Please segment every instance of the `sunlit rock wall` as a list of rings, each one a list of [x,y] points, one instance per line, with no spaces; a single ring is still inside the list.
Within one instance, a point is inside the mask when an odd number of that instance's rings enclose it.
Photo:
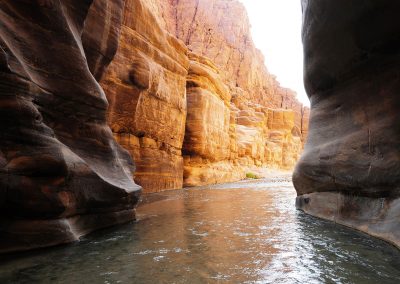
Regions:
[[[191,61],[187,81],[187,114],[185,138],[183,147],[184,159],[184,185],[190,186],[233,181],[243,179],[248,169],[255,166],[260,167],[269,167],[285,169],[291,169],[297,161],[302,148],[301,135],[299,128],[295,124],[295,114],[292,110],[278,109],[271,109],[260,105],[248,103],[240,105],[241,109],[232,104],[229,89],[220,76],[220,70],[207,58],[191,53],[189,57]]]
[[[222,81],[219,75],[219,71],[211,61],[206,58],[191,53],[189,73],[187,79],[187,99],[188,113],[186,123],[186,129],[184,145],[184,160],[185,164],[184,177],[184,185],[189,186],[200,185],[238,180],[244,178],[243,172],[235,168],[230,158],[231,154],[230,125],[231,114],[230,107],[230,93],[228,88]]]
[[[231,136],[234,140],[231,144],[236,153],[232,153],[230,160],[241,169],[235,169],[242,172],[253,166],[292,169],[302,149],[302,144],[297,137],[301,137],[302,142],[306,137],[308,120],[306,108],[295,98],[296,94],[289,89],[281,87],[274,76],[269,73],[265,66],[263,55],[256,49],[251,37],[250,26],[246,11],[242,4],[234,0],[202,0],[196,1],[182,0],[175,3],[176,11],[176,24],[174,29],[176,36],[187,44],[190,50],[208,58],[219,70],[219,76],[228,88],[231,96],[231,114],[233,122]],[[292,128],[274,129],[268,128],[268,109],[285,109],[293,115]]]
[[[157,18],[152,8],[157,2],[136,0],[126,0],[119,47],[115,58],[101,81],[110,104],[108,112],[108,120],[118,142],[130,152],[136,163],[135,181],[141,185],[146,192],[181,188],[183,179],[183,161],[181,151],[185,132],[186,110],[186,78],[189,62],[185,45],[166,31],[162,18]]]
[[[297,127],[296,136],[303,136],[303,107],[295,98],[295,92],[280,86],[273,75],[267,71],[261,52],[256,49],[251,39],[249,23],[245,9],[238,1],[216,0],[149,1],[137,0],[126,0],[119,48],[115,58],[100,81],[109,101],[108,121],[119,143],[131,153],[137,165],[134,175],[135,181],[144,187],[145,192],[179,188],[183,185],[198,185],[243,179],[248,167],[272,167],[290,169],[294,164],[295,151],[300,152],[302,147],[292,146],[293,139],[286,134],[271,136],[268,126],[268,109],[285,109],[294,113],[293,128]]]
[[[304,153],[293,176],[294,184],[298,193],[298,207],[311,214],[353,227],[389,241],[400,247],[400,137],[399,70],[400,48],[400,29],[399,20],[400,2],[392,0],[372,1],[353,0],[349,1],[304,1],[303,6],[304,18],[303,35],[305,59],[305,85],[311,101],[311,114],[309,134]]]
[[[243,4],[236,0],[181,0],[175,2],[176,12],[176,23],[174,32],[191,50],[210,59],[221,71],[221,77],[231,90],[236,87],[240,87],[243,91],[240,95],[251,102],[274,108],[291,108],[301,116],[301,105],[295,98],[295,93],[289,89],[281,87],[274,76],[268,72],[264,62],[264,56],[255,46],[251,36],[250,25],[246,9]]]

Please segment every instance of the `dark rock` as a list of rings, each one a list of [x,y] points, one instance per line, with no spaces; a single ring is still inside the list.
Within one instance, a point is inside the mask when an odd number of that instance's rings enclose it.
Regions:
[[[349,1],[312,1],[302,0],[304,17],[303,36],[305,60],[305,85],[311,101],[311,113],[308,139],[303,156],[299,162],[293,176],[293,181],[300,199],[311,195],[310,203],[298,202],[298,206],[310,214],[329,219],[351,226],[400,245],[400,209],[398,205],[400,194],[400,102],[398,94],[400,90],[400,17],[400,2],[394,0],[372,1],[353,0]],[[378,210],[376,206],[381,202],[386,205]]]
[[[118,40],[118,25],[123,6],[122,1],[80,0],[52,1],[5,0],[0,2],[0,129],[0,237],[0,252],[6,252],[48,246],[73,241],[92,230],[134,219],[134,208],[139,199],[140,189],[133,181],[131,175],[134,166],[129,154],[116,143],[106,122],[106,111],[108,104],[103,91],[94,77],[99,78],[115,53]],[[105,33],[105,26],[114,26]],[[111,17],[98,17],[107,13]],[[113,2],[106,5],[102,2]]]

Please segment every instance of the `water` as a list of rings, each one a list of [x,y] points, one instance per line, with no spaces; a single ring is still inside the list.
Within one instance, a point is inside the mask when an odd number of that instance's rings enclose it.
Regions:
[[[291,182],[286,178],[277,178],[269,181],[252,181],[156,194],[146,197],[138,212],[138,222],[92,234],[79,243],[6,258],[0,264],[0,283],[364,283],[400,283],[400,251],[388,244],[363,234],[332,223],[313,218],[295,209],[294,205],[295,193]]]

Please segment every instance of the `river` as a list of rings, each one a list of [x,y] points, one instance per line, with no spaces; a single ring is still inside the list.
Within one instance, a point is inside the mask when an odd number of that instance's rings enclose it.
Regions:
[[[79,243],[12,256],[2,257],[0,265],[0,283],[364,283],[400,283],[400,251],[386,243],[345,227],[311,217],[295,209],[294,203],[296,194],[288,176],[281,176],[266,180],[257,180],[159,193],[145,196],[136,213],[139,221],[90,234]]]

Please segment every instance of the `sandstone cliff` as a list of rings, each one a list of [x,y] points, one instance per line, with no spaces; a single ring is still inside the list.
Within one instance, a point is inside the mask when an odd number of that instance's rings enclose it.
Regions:
[[[245,174],[234,167],[232,154],[235,150],[236,137],[232,137],[235,133],[235,123],[233,120],[231,128],[231,95],[227,86],[222,82],[218,68],[208,59],[194,54],[190,54],[190,64],[189,73],[187,79],[187,99],[188,113],[186,123],[186,130],[184,144],[184,162],[185,166],[184,177],[184,185],[189,186],[201,185],[243,179]]]
[[[399,188],[400,170],[400,137],[399,128],[400,122],[398,93],[400,88],[398,77],[400,50],[398,15],[400,8],[400,1],[391,0],[366,2],[359,0],[350,1],[303,1],[304,21],[303,35],[305,59],[305,85],[311,100],[311,116],[309,137],[302,157],[294,174],[293,179],[298,195],[298,207],[311,214],[353,227],[389,241],[400,247],[400,192]]]
[[[132,155],[137,165],[135,180],[148,192],[178,188],[184,185],[196,185],[223,182],[244,179],[248,167],[259,166],[270,166],[289,169],[293,167],[302,147],[301,140],[305,140],[307,120],[306,111],[295,98],[295,93],[290,90],[280,87],[274,76],[267,71],[261,52],[255,48],[250,35],[250,27],[245,9],[238,1],[216,0],[147,1],[137,0],[127,0],[125,9],[119,49],[115,58],[100,82],[110,103],[108,119],[116,138]],[[293,117],[284,129],[269,128],[268,120],[274,120],[273,115],[268,119],[268,109],[279,109],[282,114],[291,112]]]
[[[183,161],[181,151],[185,131],[186,111],[186,79],[189,63],[186,46],[166,31],[153,12],[154,3],[150,1],[128,0],[125,5],[119,48],[114,60],[107,70],[101,82],[109,101],[108,120],[118,142],[131,153],[136,163],[135,179],[146,191],[158,191],[164,189],[174,189],[182,187],[183,175]]]
[[[255,47],[251,37],[250,26],[246,11],[240,2],[233,0],[181,0],[172,3],[176,11],[174,21],[165,21],[175,28],[172,32],[187,45],[190,50],[206,58],[215,65],[218,70],[219,79],[226,87],[231,97],[230,113],[231,119],[230,135],[231,139],[227,140],[231,145],[226,148],[232,150],[225,159],[220,159],[217,167],[198,153],[191,153],[190,159],[185,157],[185,182],[193,178],[193,173],[199,174],[199,168],[208,173],[201,177],[205,180],[200,184],[222,181],[231,180],[238,179],[243,176],[250,166],[273,167],[289,169],[295,165],[302,147],[301,140],[305,140],[308,122],[307,111],[296,99],[293,91],[281,87],[273,75],[269,73],[265,66],[263,55]],[[195,110],[198,117],[201,112],[217,123],[223,123],[222,116],[215,115],[211,117],[200,105]],[[285,125],[279,123],[280,117],[285,118],[291,117]],[[220,167],[222,160],[225,160],[225,169]],[[197,160],[198,156],[203,157],[203,162]],[[188,108],[188,117],[192,111]],[[211,86],[209,92],[214,93]],[[193,91],[191,87],[187,95]],[[216,137],[207,139],[213,141]],[[192,181],[186,185],[193,185]],[[207,131],[202,134],[207,136]],[[203,86],[203,90],[208,88]]]
[[[176,11],[175,33],[178,38],[185,42],[190,50],[208,58],[222,71],[221,78],[232,89],[239,86],[243,91],[239,95],[247,100],[267,107],[291,109],[298,113],[300,119],[302,105],[296,100],[294,92],[289,89],[282,88],[274,75],[270,74],[265,66],[263,54],[256,48],[252,40],[248,16],[243,4],[236,0],[181,0],[174,3]]]
[[[116,143],[106,122],[107,99],[95,78],[99,78],[114,54],[118,41],[121,14],[123,7],[123,1],[108,2],[104,0],[88,1],[19,1],[5,0],[0,2],[0,126],[0,252],[22,250],[70,242],[95,229],[134,219],[134,207],[139,200],[140,187],[135,184],[131,176],[134,166],[129,154]]]

